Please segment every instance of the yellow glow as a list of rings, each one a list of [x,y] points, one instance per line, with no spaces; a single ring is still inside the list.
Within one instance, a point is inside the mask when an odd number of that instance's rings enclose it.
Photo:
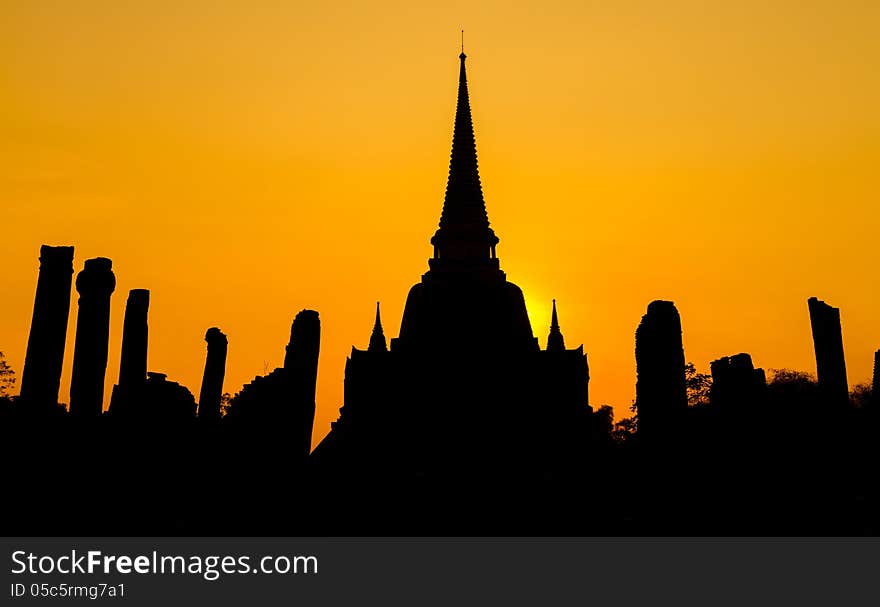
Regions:
[[[634,394],[633,334],[649,300],[674,299],[682,315],[687,359],[705,371],[713,358],[747,350],[759,366],[814,370],[806,299],[813,294],[841,308],[850,385],[867,380],[880,336],[877,228],[880,221],[880,75],[880,4],[852,0],[712,3],[691,1],[422,3],[134,2],[6,2],[0,10],[0,50],[4,58],[0,104],[0,191],[4,226],[0,247],[4,271],[0,346],[17,372],[22,370],[41,243],[76,245],[76,270],[87,257],[110,256],[117,276],[106,395],[117,378],[125,293],[132,288],[151,289],[149,366],[199,393],[206,327],[217,325],[229,336],[228,392],[281,363],[293,315],[305,306],[320,310],[323,332],[315,438],[322,437],[341,402],[344,359],[352,344],[365,348],[379,298],[387,337],[396,336],[407,290],[424,272],[443,197],[454,113],[459,28],[467,29],[468,69],[482,179],[502,267],[525,290],[534,331],[545,345],[551,297],[557,298],[567,347],[584,343],[590,359],[592,402],[612,404],[624,416]],[[68,400],[76,307],[72,307],[62,398]]]

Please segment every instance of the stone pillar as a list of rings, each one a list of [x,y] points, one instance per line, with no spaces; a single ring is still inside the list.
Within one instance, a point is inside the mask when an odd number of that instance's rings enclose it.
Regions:
[[[292,325],[290,341],[286,349],[284,368],[289,377],[293,410],[294,435],[293,448],[298,456],[306,457],[311,449],[311,440],[315,410],[315,398],[320,339],[320,322],[318,312],[311,310],[302,310],[297,315]]]
[[[43,245],[40,251],[40,268],[25,361],[22,375],[20,396],[22,401],[34,406],[49,407],[57,405],[69,314],[74,248],[70,246],[55,247]]]
[[[71,414],[82,416],[100,416],[103,408],[103,394],[108,352],[110,309],[110,297],[115,288],[115,277],[112,271],[112,261],[106,258],[94,258],[86,261],[83,269],[77,276],[76,287],[80,296],[77,322],[71,391],[70,410]]]
[[[198,416],[201,420],[210,421],[217,421],[221,415],[220,409],[228,345],[227,337],[217,327],[212,327],[206,332],[205,339],[207,343],[207,353],[199,400]]]
[[[637,373],[636,396],[640,435],[656,438],[675,430],[687,408],[687,399],[685,375],[685,363],[680,316],[672,301],[653,301],[649,305],[636,332],[636,353]]]
[[[119,381],[112,391],[109,411],[115,414],[123,414],[130,413],[142,403],[144,388],[147,376],[148,329],[149,290],[134,289],[129,292],[125,310],[120,365]]]
[[[827,403],[840,406],[846,406],[849,402],[849,394],[845,363],[840,316],[841,311],[812,296],[808,301],[817,367],[818,384],[820,392]]]
[[[122,346],[120,364],[119,385],[121,390],[127,390],[133,386],[139,386],[147,380],[148,326],[148,314],[150,295],[149,289],[133,289],[129,293],[126,305],[123,329]]]

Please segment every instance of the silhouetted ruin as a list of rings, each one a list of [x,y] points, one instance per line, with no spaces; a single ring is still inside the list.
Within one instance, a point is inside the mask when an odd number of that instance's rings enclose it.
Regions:
[[[167,375],[159,372],[148,372],[144,388],[143,401],[149,404],[148,414],[155,420],[164,423],[172,423],[176,421],[192,421],[196,415],[196,402],[191,392],[185,387],[176,382],[167,380]]]
[[[73,266],[74,248],[69,246],[54,247],[43,244],[40,253],[40,266],[26,356],[21,382],[20,397],[23,403],[43,409],[57,405],[68,324]]]
[[[840,406],[846,406],[849,401],[849,394],[841,329],[840,310],[829,305],[815,297],[811,297],[808,301],[816,361],[818,382],[820,390],[830,403]]]
[[[150,294],[149,290],[141,289],[134,289],[129,292],[124,319],[119,382],[120,387],[136,386],[146,381],[148,344],[148,315]]]
[[[409,291],[397,337],[386,341],[378,303],[367,349],[352,348],[345,364],[343,403],[328,435],[311,451],[321,330],[318,312],[304,309],[294,317],[281,366],[249,382],[228,400],[223,393],[228,341],[216,326],[206,332],[207,351],[198,405],[189,389],[147,369],[149,290],[131,290],[126,303],[119,376],[107,413],[102,412],[111,295],[116,283],[109,258],[88,259],[77,279],[79,303],[69,412],[57,405],[69,310],[74,248],[43,246],[21,395],[12,399],[0,392],[0,460],[7,463],[8,498],[0,502],[5,535],[843,535],[880,533],[880,493],[875,474],[880,465],[880,350],[875,354],[872,405],[861,385],[848,400],[839,311],[811,297],[809,304],[819,377],[791,369],[771,369],[770,382],[745,352],[711,362],[711,379],[685,360],[680,316],[672,301],[651,301],[635,333],[636,415],[614,423],[611,406],[590,406],[588,361],[583,346],[567,350],[554,299],[544,351],[532,328],[521,289],[508,280],[495,253],[499,239],[490,226],[479,175],[463,52],[447,187],[428,269]]]
[[[724,408],[760,404],[765,399],[767,386],[765,373],[763,369],[755,368],[750,355],[746,353],[721,358],[711,363],[712,384],[710,393],[711,405]]]
[[[391,524],[390,513],[402,499],[414,500],[412,516],[428,503],[450,503],[448,525],[474,523],[467,513],[451,507],[451,503],[463,499],[482,501],[482,508],[540,486],[542,472],[552,469],[559,478],[584,461],[586,445],[576,437],[587,434],[592,415],[587,399],[588,365],[582,347],[567,351],[554,335],[554,351],[542,351],[533,333],[521,289],[507,280],[496,255],[498,238],[490,226],[481,187],[465,69],[465,53],[460,54],[458,94],[447,187],[438,229],[431,239],[433,253],[428,270],[408,294],[398,336],[386,351],[375,332],[367,350],[353,348],[346,364],[344,405],[330,433],[312,453],[312,464],[332,502],[342,504],[360,491],[370,491],[359,484],[369,479],[373,487],[383,486],[382,496],[368,512],[344,513],[349,520],[369,518]]]
[[[292,419],[292,434],[293,452],[307,457],[311,449],[311,441],[316,403],[315,402],[318,363],[320,346],[320,324],[318,312],[311,310],[303,310],[297,314],[292,325],[290,341],[286,349],[284,367],[290,379]]]
[[[273,436],[277,441],[276,448],[283,448],[285,460],[291,465],[304,464],[310,452],[315,409],[315,397],[320,339],[320,323],[318,313],[311,310],[303,310],[296,315],[292,324],[289,342],[285,350],[284,366],[276,369],[268,375],[256,378],[232,398],[226,420],[237,424],[245,435],[242,440],[271,444]],[[259,447],[266,450],[270,445],[264,444]],[[270,460],[271,456],[267,455],[261,459]]]
[[[109,411],[119,413],[122,408],[134,406],[132,402],[140,397],[143,386],[147,379],[148,330],[149,290],[135,289],[129,292],[125,311],[120,364],[119,383],[113,387]]]
[[[206,359],[199,399],[198,412],[199,418],[208,421],[215,422],[219,420],[221,415],[221,399],[223,391],[228,343],[227,337],[216,326],[207,330],[205,337],[207,344],[207,350]]]
[[[86,260],[83,270],[77,275],[76,288],[79,295],[78,312],[70,398],[70,412],[75,415],[93,417],[99,416],[103,409],[104,382],[108,356],[109,327],[110,317],[110,297],[115,288],[115,277],[111,269],[113,263],[105,257]]]
[[[687,396],[685,378],[685,364],[680,316],[673,302],[656,300],[650,303],[636,331],[636,347],[635,352],[637,369],[636,402],[640,435],[654,439],[668,437],[680,423],[687,408]]]

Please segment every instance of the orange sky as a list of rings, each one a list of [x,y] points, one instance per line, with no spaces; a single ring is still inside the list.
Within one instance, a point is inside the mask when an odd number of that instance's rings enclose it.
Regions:
[[[149,367],[198,392],[204,360],[204,331],[215,324],[229,335],[228,392],[281,363],[293,315],[306,306],[320,311],[323,332],[315,438],[322,438],[341,403],[344,359],[352,345],[367,346],[376,299],[381,300],[387,337],[396,337],[406,292],[425,270],[443,199],[455,104],[458,30],[465,27],[469,78],[482,180],[502,267],[525,292],[535,334],[546,340],[550,299],[556,297],[567,346],[584,343],[591,364],[591,404],[612,404],[621,417],[634,397],[634,331],[649,300],[674,299],[682,315],[686,356],[704,371],[719,356],[748,350],[760,367],[814,370],[806,299],[813,294],[841,308],[850,384],[867,381],[880,334],[877,232],[880,184],[880,4],[872,1],[781,1],[463,2],[372,2],[334,4],[257,1],[10,1],[0,7],[0,196],[3,220],[0,348],[16,371],[22,371],[41,244],[75,244],[75,270],[90,256],[112,257],[116,275],[106,396],[117,379],[124,302],[129,288],[151,289]],[[61,394],[68,401],[76,310],[74,298]]]

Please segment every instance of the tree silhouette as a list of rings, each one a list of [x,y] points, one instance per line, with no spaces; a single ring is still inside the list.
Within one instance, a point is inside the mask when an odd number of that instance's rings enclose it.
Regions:
[[[615,423],[611,435],[613,440],[619,444],[624,444],[636,436],[638,429],[638,423],[637,416],[631,416],[633,417],[623,418],[619,422]]]
[[[221,416],[225,416],[228,411],[231,404],[232,399],[232,395],[228,392],[224,392],[221,396]]]
[[[779,369],[770,369],[772,380],[771,378],[770,385],[791,385],[808,386],[816,383],[816,379],[814,375],[809,373],[790,369],[781,368]]]
[[[792,399],[815,398],[817,390],[817,384],[815,376],[805,372],[782,368],[784,369],[770,369],[771,379],[768,385],[772,393],[774,393],[778,399]]]
[[[697,406],[704,406],[709,404],[709,395],[712,383],[712,379],[711,375],[697,372],[695,365],[691,362],[688,362],[685,367],[685,378],[686,384],[688,405],[692,407]]]
[[[850,393],[850,403],[856,408],[864,408],[870,406],[872,401],[872,386],[868,383],[860,383],[853,387]]]
[[[6,361],[4,353],[0,351],[0,398],[10,397],[16,381],[15,372]]]

